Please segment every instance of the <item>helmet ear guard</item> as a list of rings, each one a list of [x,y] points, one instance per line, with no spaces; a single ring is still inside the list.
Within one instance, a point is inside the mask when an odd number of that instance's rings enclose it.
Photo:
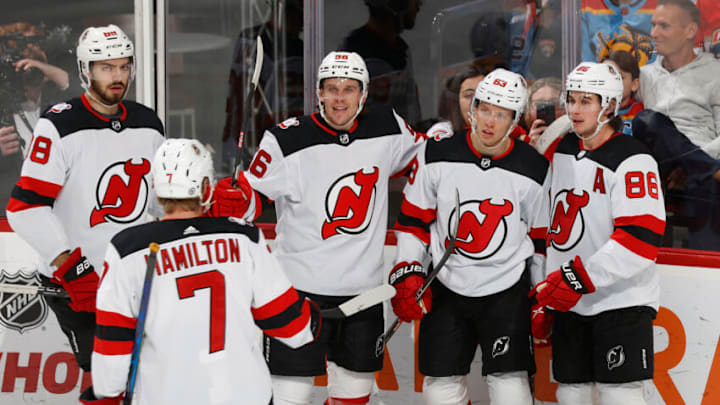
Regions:
[[[214,180],[214,171],[211,153],[198,141],[194,139],[168,139],[160,146],[155,155],[152,168],[153,178],[153,184],[157,197],[171,199],[188,199],[195,198],[199,199],[204,212],[208,209],[212,199]],[[209,182],[210,188],[209,192],[203,190],[203,183],[206,178]]]
[[[90,66],[92,62],[106,60],[118,59],[127,57],[130,58],[131,64],[130,82],[134,79],[135,71],[134,45],[125,32],[113,23],[107,26],[86,28],[79,37],[76,52],[79,75],[82,87],[87,91],[90,86]]]
[[[318,100],[318,108],[323,119],[327,121],[323,102],[320,96],[320,90],[324,79],[335,78],[347,78],[356,80],[361,84],[363,93],[356,113],[350,121],[352,121],[358,116],[362,109],[367,98],[370,80],[368,70],[363,58],[358,54],[354,52],[347,52],[333,51],[324,57],[318,69],[318,76],[316,84],[316,89]]]

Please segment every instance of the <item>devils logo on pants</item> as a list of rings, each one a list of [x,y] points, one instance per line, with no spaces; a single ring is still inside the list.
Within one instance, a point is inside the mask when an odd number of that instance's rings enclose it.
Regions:
[[[553,209],[552,224],[548,233],[548,242],[556,249],[560,251],[567,251],[573,248],[582,238],[584,231],[584,221],[581,209],[589,204],[589,193],[583,190],[581,195],[576,195],[570,190],[562,190],[556,194],[553,203]]]
[[[323,240],[340,233],[351,234],[357,234],[363,232],[370,224],[377,192],[376,186],[379,176],[379,167],[373,167],[373,172],[364,174],[363,170],[345,175],[336,181],[327,192],[325,206],[327,218],[322,227],[321,233]]]
[[[496,253],[504,243],[507,233],[507,224],[505,218],[513,212],[513,204],[505,198],[501,204],[493,204],[490,199],[480,201],[467,201],[462,203],[460,208],[461,213],[456,241],[454,250],[462,255],[471,259],[480,260],[490,257]],[[450,215],[450,223],[454,223],[454,216],[457,212]],[[449,241],[446,237],[445,248],[449,246]]]
[[[144,176],[150,172],[150,163],[146,158],[139,163],[134,163],[130,159],[124,162],[117,162],[109,166],[100,177],[96,190],[97,207],[93,209],[90,218],[90,227],[109,221],[119,223],[129,223],[138,219],[144,211],[147,202],[148,190],[148,184]]]

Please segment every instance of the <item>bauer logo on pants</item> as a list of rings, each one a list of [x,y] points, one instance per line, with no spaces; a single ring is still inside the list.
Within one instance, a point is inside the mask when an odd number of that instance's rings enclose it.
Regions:
[[[0,322],[4,327],[15,330],[22,334],[26,331],[40,326],[45,321],[48,311],[47,305],[42,296],[16,293],[0,292]],[[0,270],[0,283],[35,286],[40,286],[40,281],[36,273],[27,273],[20,271],[14,274],[10,274],[4,270]]]

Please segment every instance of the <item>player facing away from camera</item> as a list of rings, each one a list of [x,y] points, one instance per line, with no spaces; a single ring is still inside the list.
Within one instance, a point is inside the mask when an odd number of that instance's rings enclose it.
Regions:
[[[540,311],[547,306],[554,310],[533,318],[533,332],[536,337],[546,338],[554,314],[552,330],[553,376],[560,383],[557,393],[559,403],[565,405],[592,404],[592,387],[596,384],[602,405],[618,404],[631,405],[645,404],[642,381],[653,378],[653,323],[659,303],[659,282],[655,262],[665,226],[665,211],[657,164],[644,145],[632,136],[621,134],[622,124],[618,112],[623,89],[621,76],[612,65],[583,62],[567,76],[564,99],[574,135],[565,136],[552,156],[551,217],[547,240],[547,277],[533,289]]]
[[[169,139],[159,148],[153,163],[153,183],[165,213],[161,221],[131,227],[115,235],[106,250],[106,265],[97,296],[97,327],[92,358],[95,395],[103,397],[116,397],[125,391],[145,274],[149,242],[157,242],[160,246],[154,270],[134,396],[138,403],[238,404],[268,405],[272,396],[270,375],[259,346],[257,327],[290,347],[296,348],[313,340],[320,321],[318,306],[299,296],[288,280],[275,257],[270,253],[262,233],[258,228],[239,219],[224,217],[213,218],[201,217],[212,196],[213,163],[209,152],[197,140]]]
[[[134,75],[135,63],[133,43],[119,27],[111,25],[103,27],[89,27],[80,36],[77,47],[77,57],[80,79],[86,91],[82,96],[54,106],[42,114],[34,130],[32,144],[7,208],[7,217],[14,231],[39,253],[39,271],[43,283],[62,286],[71,298],[45,297],[69,341],[78,364],[84,371],[89,371],[95,325],[95,301],[98,279],[95,269],[102,270],[104,250],[112,236],[126,227],[145,222],[147,213],[160,214],[150,183],[150,171],[153,155],[164,139],[163,126],[155,113],[141,104],[123,100]]]
[[[247,171],[241,172],[237,181],[240,190],[231,188],[230,178],[223,179],[217,189],[213,212],[254,219],[259,213],[260,194],[275,201],[277,213],[277,238],[273,249],[291,281],[303,296],[308,296],[323,308],[333,306],[383,283],[383,248],[387,229],[388,183],[392,176],[406,173],[412,165],[414,157],[424,142],[424,136],[417,134],[390,107],[380,106],[369,111],[362,111],[368,89],[369,78],[363,58],[353,52],[330,52],[319,66],[317,86],[319,113],[290,119],[266,131]],[[292,351],[271,336],[265,336],[264,350],[273,378],[275,405],[310,404],[314,377],[328,373],[328,404],[362,404],[368,402],[374,380],[374,372],[382,369],[383,355],[376,356],[374,344],[384,329],[383,306],[377,305],[365,311],[339,321],[326,320],[319,337],[314,343]]]
[[[545,243],[548,215],[549,162],[530,146],[509,137],[523,113],[527,98],[526,84],[522,76],[503,69],[495,69],[478,84],[470,106],[471,127],[438,142],[428,142],[418,155],[418,169],[405,188],[401,212],[395,227],[398,240],[397,256],[389,280],[398,291],[392,302],[394,313],[405,322],[421,319],[419,337],[419,369],[424,376],[423,395],[428,405],[470,405],[467,377],[478,343],[482,351],[483,373],[487,378],[491,404],[533,404],[528,373],[534,372],[530,330],[530,302],[527,295],[531,287],[531,277],[536,282],[544,277]],[[449,234],[458,215],[460,219],[456,242],[452,255],[422,298],[428,315],[424,315],[415,297],[427,274],[421,263],[428,249],[436,263],[448,246]],[[455,210],[455,190],[460,194],[460,213]]]

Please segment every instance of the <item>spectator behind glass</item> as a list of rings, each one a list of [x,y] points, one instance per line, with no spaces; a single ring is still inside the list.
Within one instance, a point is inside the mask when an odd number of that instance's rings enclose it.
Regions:
[[[537,16],[537,28],[533,40],[528,69],[528,77],[533,78],[538,78],[551,76],[558,73],[558,68],[562,63],[562,43],[561,4],[560,0],[544,0]]]
[[[643,103],[635,99],[635,94],[638,90],[640,85],[639,77],[640,73],[637,59],[628,51],[612,51],[609,56],[602,61],[606,63],[613,65],[621,74],[623,81],[623,96],[618,114],[623,121],[622,134],[632,135],[632,120],[637,114],[644,109]]]
[[[451,135],[456,132],[460,131],[464,131],[470,128],[470,107],[478,85],[489,72],[483,67],[472,65],[461,70],[448,80],[445,91],[448,95],[441,100],[440,109],[440,117],[445,119],[434,124],[427,131],[428,136],[438,140]],[[524,141],[526,137],[526,131],[517,125],[509,136]]]
[[[257,112],[253,112],[253,124],[250,128],[250,134],[259,139],[264,130],[273,126],[287,118],[304,115],[303,58],[303,42],[301,35],[303,28],[303,8],[301,0],[290,0],[285,2],[284,15],[278,13],[278,7],[272,7],[272,14],[268,21],[260,25],[245,29],[239,33],[235,45],[233,60],[230,67],[228,95],[226,101],[226,115],[223,133],[223,154],[221,168],[222,173],[231,173],[236,168],[231,168],[237,148],[237,143],[242,123],[243,105],[248,87],[245,80],[249,75],[248,69],[254,69],[254,64],[248,64],[248,60],[255,61],[256,37],[261,36],[264,48],[263,64],[258,85],[265,93],[255,92],[253,106],[257,106]],[[276,67],[280,77],[272,77]],[[268,97],[267,104],[262,101],[262,97]],[[278,111],[273,111],[275,104],[279,106]],[[252,154],[252,150],[244,150],[242,152]]]
[[[566,113],[560,104],[560,97],[562,89],[562,83],[560,79],[555,77],[546,77],[537,80],[530,86],[528,92],[529,96],[528,105],[525,114],[524,124],[528,130],[528,141],[532,146],[536,145],[537,141],[551,123],[557,118]],[[538,109],[546,111],[551,111],[555,113],[538,117]]]
[[[717,250],[720,245],[720,191],[716,180],[720,179],[720,138],[720,64],[711,54],[694,52],[694,42],[700,26],[701,16],[696,6],[688,0],[658,0],[658,6],[653,14],[651,35],[654,41],[658,56],[656,61],[641,68],[640,79],[640,94],[646,110],[640,112],[632,122],[633,134],[650,148],[659,165],[662,182],[666,189],[666,196],[675,217],[682,217],[689,230],[688,248]]]
[[[60,101],[64,96],[63,91],[69,88],[70,82],[69,75],[65,70],[48,63],[48,57],[45,50],[40,47],[38,43],[49,43],[49,35],[39,27],[26,22],[19,22],[0,26],[0,206],[6,207],[13,186],[19,177],[23,157],[31,140],[34,127],[39,118],[41,107]],[[69,29],[64,28],[52,31],[53,39],[62,39],[61,36],[69,34]]]
[[[417,124],[421,118],[418,96],[418,88],[414,77],[412,60],[409,46],[400,35],[405,30],[411,30],[414,26],[417,13],[420,7],[420,0],[364,0],[369,10],[370,17],[365,25],[354,30],[345,38],[338,49],[342,51],[352,51],[358,53],[366,62],[371,80],[366,106],[370,107],[376,104],[388,104],[411,125]]]

